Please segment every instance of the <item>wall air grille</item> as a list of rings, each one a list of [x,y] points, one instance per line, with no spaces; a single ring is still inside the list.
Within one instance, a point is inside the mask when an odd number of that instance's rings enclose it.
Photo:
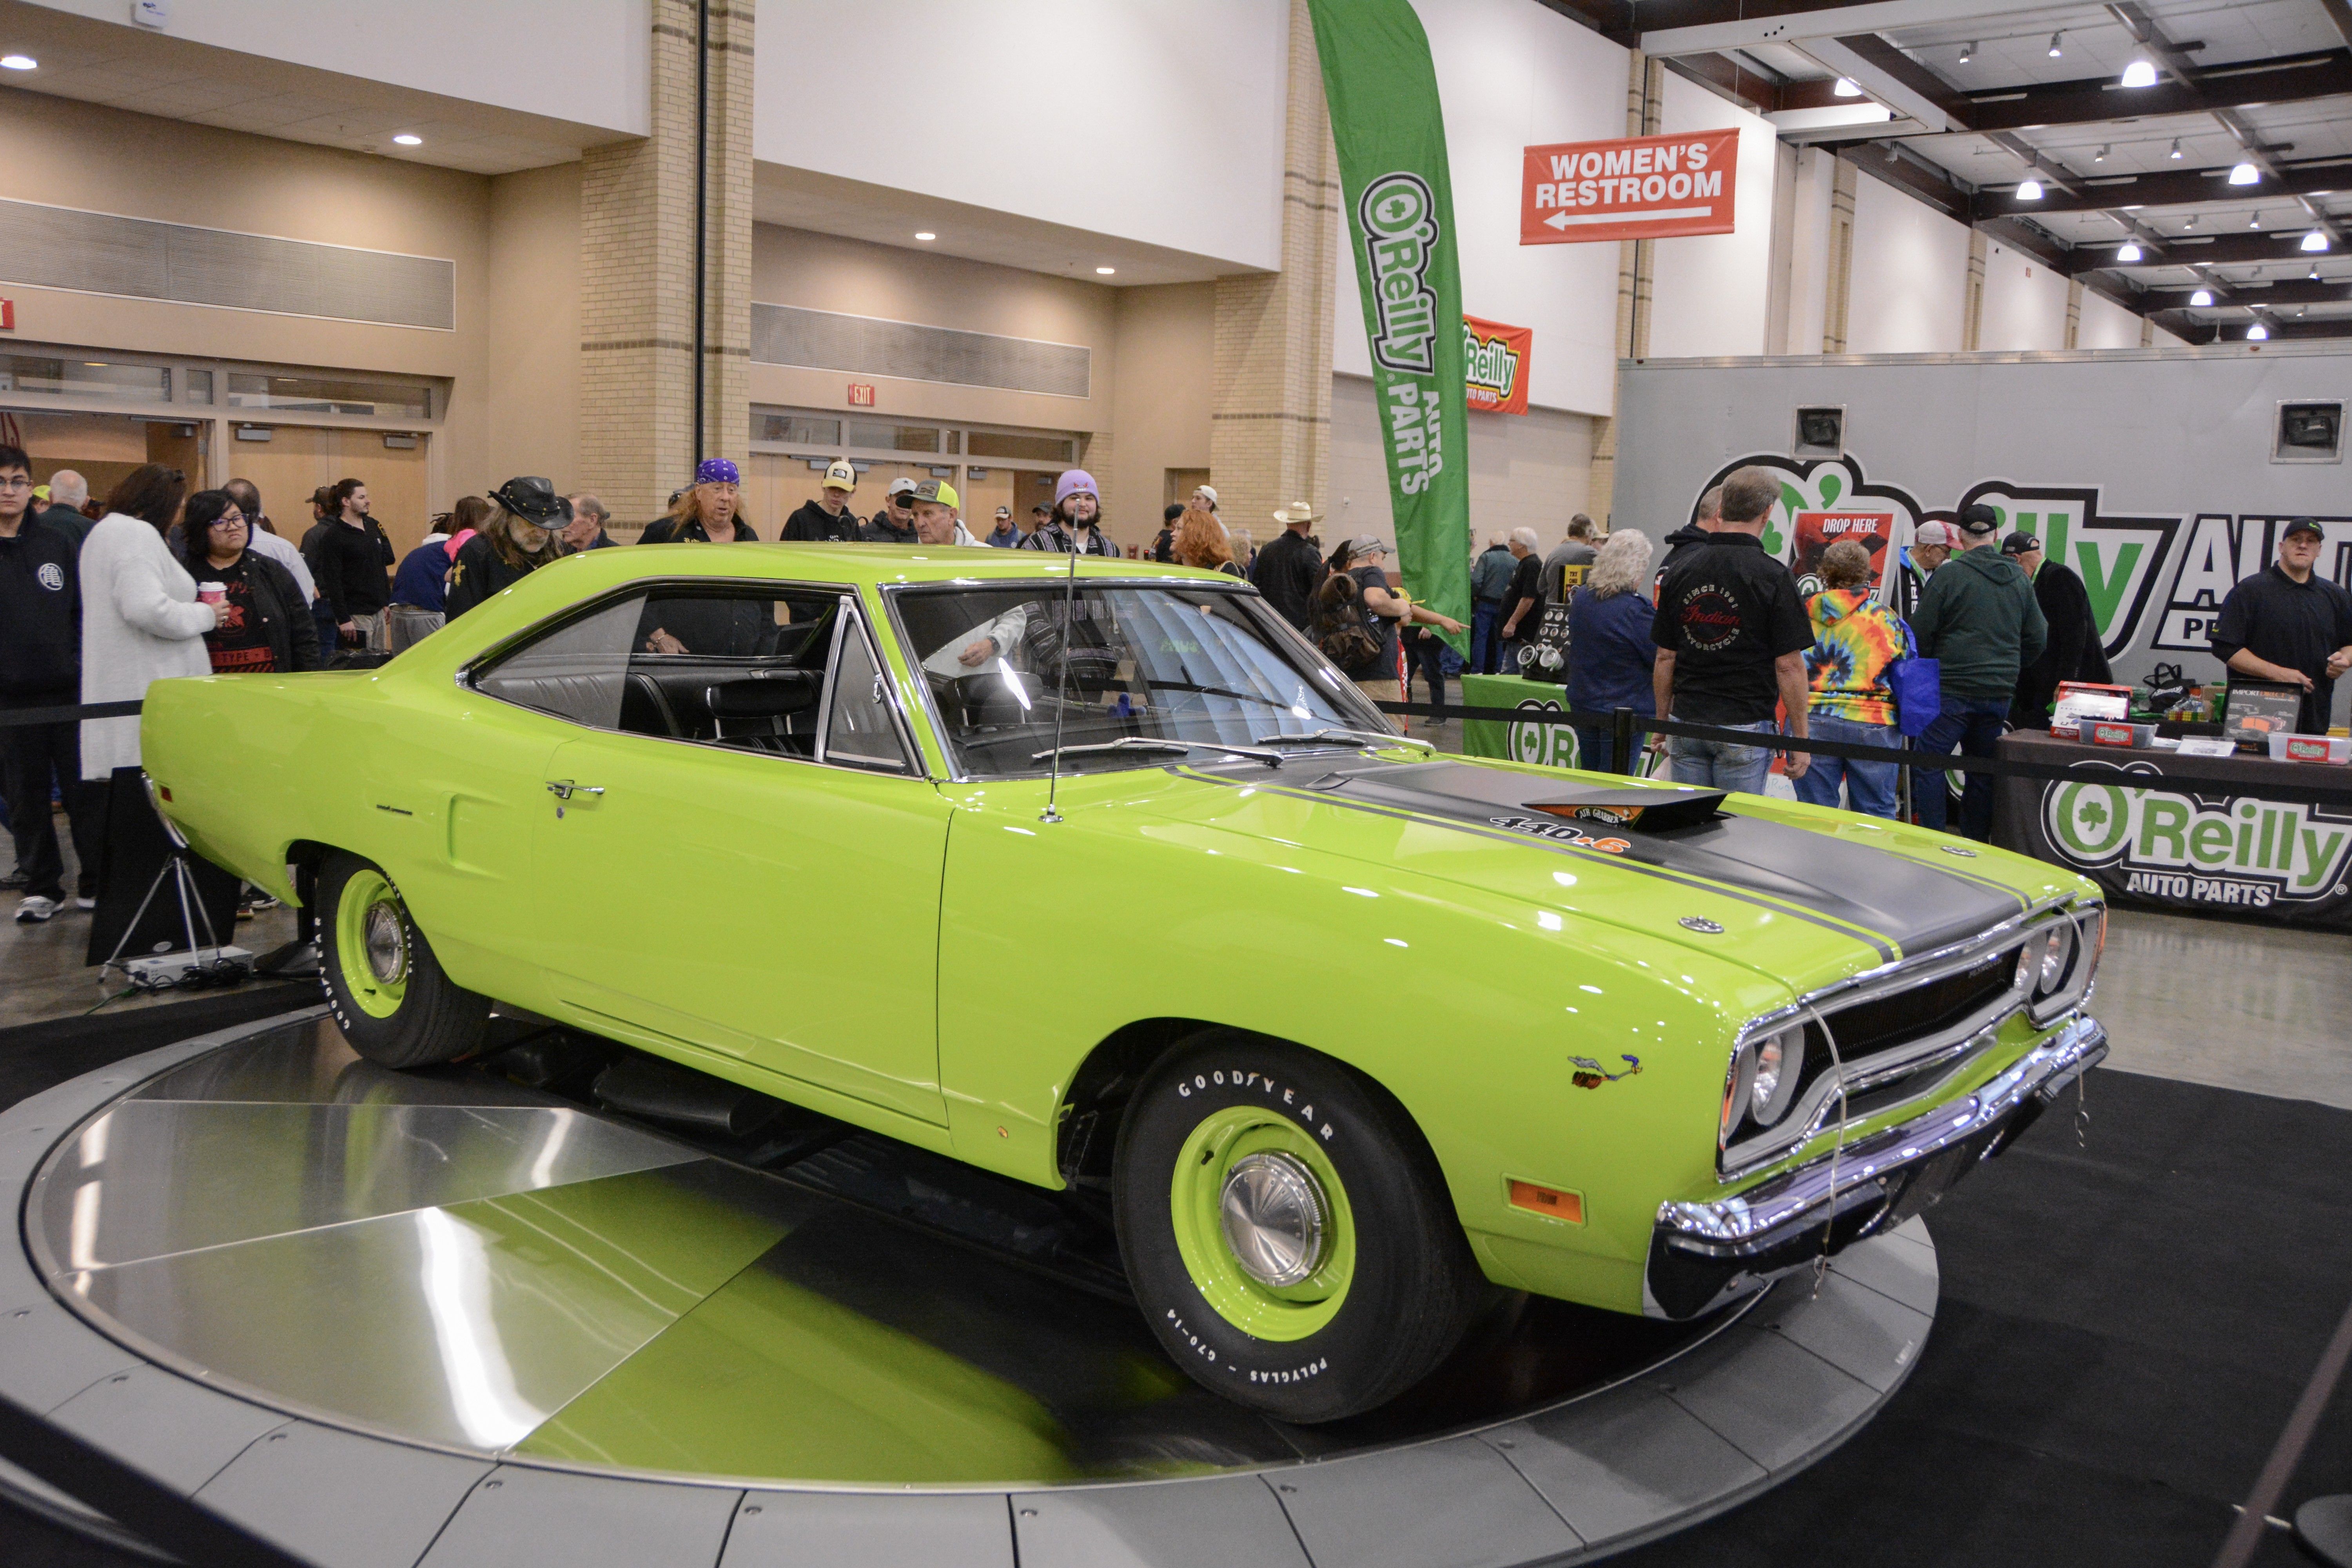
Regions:
[[[0,200],[0,279],[47,289],[230,308],[271,313],[454,331],[454,261],[160,222],[16,201]]]
[[[987,387],[1080,398],[1090,396],[1091,350],[1083,347],[788,306],[752,303],[751,359],[760,363],[951,384]]]

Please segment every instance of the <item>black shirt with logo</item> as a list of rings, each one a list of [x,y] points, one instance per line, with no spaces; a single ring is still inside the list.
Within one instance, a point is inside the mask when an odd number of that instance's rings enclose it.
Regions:
[[[247,567],[249,557],[241,554],[239,560],[225,569],[207,563],[199,582],[220,582],[225,591],[220,624],[204,637],[214,674],[269,672],[276,668],[273,651],[262,616],[257,608]]]
[[[2297,728],[2304,734],[2325,734],[2328,727],[2334,681],[2326,669],[2328,657],[2338,648],[2352,645],[2352,595],[2315,573],[2299,584],[2275,563],[2236,584],[2225,598],[2210,637],[2212,652],[2225,663],[2241,647],[2269,662],[2298,670],[2313,679],[2313,689],[2302,696]]]
[[[1652,636],[1658,648],[1675,653],[1674,716],[1694,722],[1722,725],[1751,724],[1773,720],[1778,707],[1777,658],[1811,647],[1814,633],[1789,568],[1766,552],[1756,535],[1727,531],[1675,555],[1660,584]]]
[[[70,705],[79,700],[80,636],[76,542],[60,531],[36,522],[28,513],[14,536],[0,540],[0,704],[22,707]]]

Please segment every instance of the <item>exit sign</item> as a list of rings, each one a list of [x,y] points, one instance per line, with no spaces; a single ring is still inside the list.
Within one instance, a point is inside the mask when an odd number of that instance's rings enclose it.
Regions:
[[[855,407],[873,407],[876,403],[875,386],[866,384],[848,384],[848,405]]]
[[[12,331],[16,329],[14,300],[9,299],[0,299],[0,330]]]

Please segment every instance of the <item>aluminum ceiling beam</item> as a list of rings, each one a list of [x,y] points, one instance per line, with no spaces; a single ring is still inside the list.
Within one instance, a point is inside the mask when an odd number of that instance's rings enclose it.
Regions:
[[[1836,6],[1749,19],[1729,19],[1641,32],[1636,46],[1648,55],[1669,56],[1743,48],[1764,44],[1805,44],[1811,40],[1910,27],[1991,19],[2051,9],[2050,0],[1878,0],[1874,3]]]

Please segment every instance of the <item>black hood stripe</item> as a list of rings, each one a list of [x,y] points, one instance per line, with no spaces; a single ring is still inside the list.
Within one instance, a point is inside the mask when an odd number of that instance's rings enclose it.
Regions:
[[[1453,816],[1351,798],[1338,791],[1313,790],[1260,781],[1246,781],[1181,765],[1169,770],[1188,778],[1236,789],[1244,787],[1311,803],[1336,806],[1400,821],[1420,822],[1513,846],[1536,847],[1580,860],[1606,865],[1654,879],[1745,903],[1811,923],[1874,949],[1882,963],[1895,961],[1899,952],[1875,932],[1796,904],[1615,853],[1585,847],[1548,836],[1516,832]]]

